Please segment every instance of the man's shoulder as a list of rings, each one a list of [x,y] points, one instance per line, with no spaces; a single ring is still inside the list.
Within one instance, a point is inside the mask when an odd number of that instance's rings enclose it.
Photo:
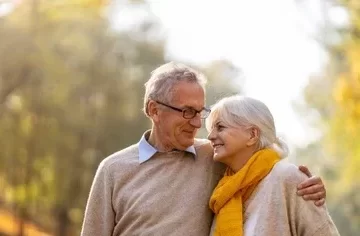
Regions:
[[[213,156],[213,150],[209,141],[210,140],[204,139],[195,139],[194,142],[194,147],[198,156],[203,157],[212,158]]]
[[[139,154],[138,143],[137,143],[123,149],[116,152],[103,159],[100,165],[101,165],[106,168],[111,168],[111,166],[118,165],[118,164],[122,165],[128,163],[135,162],[133,161],[138,161]]]
[[[215,162],[213,159],[213,149],[209,140],[205,139],[195,139],[194,142],[194,146],[197,154],[197,158],[201,159],[202,162],[207,163],[208,166],[212,166],[213,170],[213,173],[217,176],[222,176],[225,170],[226,166],[223,164],[219,162]]]
[[[209,144],[210,146],[210,141],[208,139],[200,138],[196,138],[194,140],[196,145],[197,144],[201,144],[199,145],[204,144]]]
[[[210,141],[206,139],[195,138],[194,141],[194,147],[197,148],[201,148],[212,149],[211,146]]]

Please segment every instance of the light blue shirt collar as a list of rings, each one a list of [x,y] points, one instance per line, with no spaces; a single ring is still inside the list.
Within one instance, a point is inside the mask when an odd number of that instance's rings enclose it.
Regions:
[[[151,132],[145,132],[139,142],[139,162],[140,164],[147,161],[148,160],[157,152],[159,151],[151,145],[150,145],[146,139],[146,135],[150,133]],[[195,147],[193,145],[189,147],[184,151],[194,154],[195,157],[196,155]]]

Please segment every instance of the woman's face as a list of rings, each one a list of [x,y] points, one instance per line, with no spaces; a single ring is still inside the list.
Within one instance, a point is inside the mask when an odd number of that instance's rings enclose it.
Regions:
[[[241,158],[242,154],[248,150],[250,145],[251,135],[249,129],[244,126],[235,127],[227,125],[224,121],[218,120],[213,127],[208,136],[208,138],[211,142],[211,144],[214,150],[214,160],[221,162],[225,164],[230,165],[237,159],[235,158]]]

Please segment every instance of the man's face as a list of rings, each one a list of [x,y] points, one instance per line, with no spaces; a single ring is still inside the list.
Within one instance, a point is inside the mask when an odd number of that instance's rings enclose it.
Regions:
[[[155,123],[158,134],[162,136],[159,137],[167,148],[172,149],[184,150],[190,146],[193,145],[195,136],[198,130],[201,126],[201,121],[200,114],[197,114],[193,119],[187,119],[183,117],[183,113],[170,108],[164,105],[158,103],[157,106],[159,107],[158,118]],[[198,111],[202,110],[204,107],[205,94],[203,89],[199,84],[183,81],[181,81],[174,86],[172,96],[168,103],[163,101],[158,101],[179,109],[192,108]]]

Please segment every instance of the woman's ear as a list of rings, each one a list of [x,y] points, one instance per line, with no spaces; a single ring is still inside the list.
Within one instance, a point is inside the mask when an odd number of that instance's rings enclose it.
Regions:
[[[256,127],[251,127],[249,130],[249,134],[250,136],[248,141],[247,142],[247,146],[251,146],[257,143],[259,139],[260,134],[260,130]]]

